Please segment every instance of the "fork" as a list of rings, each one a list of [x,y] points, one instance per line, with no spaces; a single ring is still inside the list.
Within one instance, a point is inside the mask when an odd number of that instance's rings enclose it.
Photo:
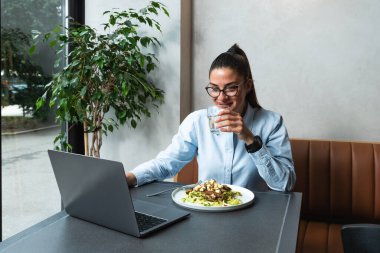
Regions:
[[[197,183],[193,184],[192,184],[181,186],[172,187],[158,192],[150,194],[147,194],[146,197],[150,197],[154,196],[170,191],[177,189],[188,189],[193,188],[198,185],[202,183],[202,180],[198,181]]]

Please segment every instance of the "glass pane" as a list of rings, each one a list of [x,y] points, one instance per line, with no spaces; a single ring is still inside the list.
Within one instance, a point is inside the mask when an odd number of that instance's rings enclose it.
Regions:
[[[58,212],[61,208],[60,197],[47,153],[47,149],[54,148],[53,139],[60,131],[60,126],[55,123],[53,110],[47,107],[40,111],[35,111],[35,100],[44,93],[43,87],[50,81],[54,71],[55,53],[48,45],[39,45],[31,57],[28,52],[33,42],[33,29],[44,33],[63,23],[64,19],[64,1],[60,0],[1,0],[1,101],[2,187],[2,236],[3,240]]]

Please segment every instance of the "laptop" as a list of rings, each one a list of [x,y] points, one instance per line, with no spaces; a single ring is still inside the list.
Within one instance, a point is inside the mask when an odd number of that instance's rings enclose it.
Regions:
[[[53,150],[48,150],[49,156],[66,212],[70,215],[120,232],[137,237],[143,237],[162,228],[187,217],[190,213],[183,210],[153,203],[141,200],[132,200],[125,176],[123,165],[119,162]]]

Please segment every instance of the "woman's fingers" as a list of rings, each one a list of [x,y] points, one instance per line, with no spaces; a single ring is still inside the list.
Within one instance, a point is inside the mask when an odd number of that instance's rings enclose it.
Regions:
[[[215,121],[215,122],[230,121],[242,121],[242,118],[239,113],[225,109],[223,110],[221,110],[218,115],[219,116]]]
[[[238,135],[239,139],[240,139],[246,142],[252,139],[254,135],[253,134],[246,126],[243,118],[240,114],[235,112],[228,109],[224,109],[219,112],[219,117],[215,120],[215,124],[216,122],[218,128],[223,132],[232,132]]]
[[[224,123],[219,123],[218,126],[221,130],[223,132],[233,132],[237,134],[240,134],[242,132],[243,128],[242,124],[237,124],[226,122],[222,122]]]
[[[242,132],[244,124],[243,118],[239,115],[241,114],[228,110],[223,110],[219,113],[219,117],[214,121],[217,123],[217,127],[221,129],[221,131],[226,132],[233,132],[239,134]]]
[[[218,114],[219,116],[224,115],[240,115],[240,114],[229,109],[221,109]]]

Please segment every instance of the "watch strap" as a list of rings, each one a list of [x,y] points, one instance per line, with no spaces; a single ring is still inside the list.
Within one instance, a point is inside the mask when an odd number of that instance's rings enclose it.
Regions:
[[[245,144],[245,147],[248,153],[254,153],[261,149],[262,147],[262,141],[260,137],[258,136],[254,136],[254,140],[253,143],[249,144],[250,145]]]

